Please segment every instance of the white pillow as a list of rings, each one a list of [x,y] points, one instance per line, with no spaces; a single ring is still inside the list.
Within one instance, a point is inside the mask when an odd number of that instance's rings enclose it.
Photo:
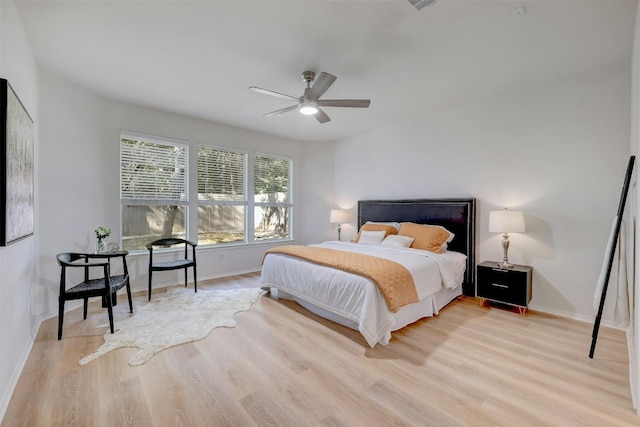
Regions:
[[[379,245],[384,239],[386,234],[384,230],[376,231],[368,231],[364,230],[360,232],[360,237],[358,243],[365,245]]]
[[[398,222],[381,222],[367,221],[366,224],[375,224],[392,226],[393,227],[397,229],[395,230],[399,230],[401,224]]]
[[[408,236],[400,235],[388,235],[383,241],[380,245],[381,246],[400,248],[409,248],[413,242],[414,238]]]

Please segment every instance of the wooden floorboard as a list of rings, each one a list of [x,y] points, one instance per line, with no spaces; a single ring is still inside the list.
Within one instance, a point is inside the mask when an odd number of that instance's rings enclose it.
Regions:
[[[524,317],[500,308],[480,306],[479,301],[468,297],[450,304],[435,318],[425,319],[394,333],[390,345],[369,348],[359,333],[320,318],[291,301],[272,299],[267,295],[260,298],[249,311],[236,314],[237,327],[215,329],[206,339],[161,351],[144,365],[133,367],[126,363],[137,349],[121,348],[80,367],[78,360],[102,345],[106,315],[98,300],[90,305],[88,319],[83,321],[81,308],[66,314],[63,340],[57,341],[57,318],[43,322],[3,419],[2,426],[404,426],[640,426],[631,404],[626,343],[624,332],[602,327],[594,359],[588,359],[592,325],[531,311]],[[200,282],[201,290],[260,286],[258,273]],[[121,295],[114,312],[116,322],[129,316],[125,295]],[[146,293],[135,295],[135,304],[146,304]]]

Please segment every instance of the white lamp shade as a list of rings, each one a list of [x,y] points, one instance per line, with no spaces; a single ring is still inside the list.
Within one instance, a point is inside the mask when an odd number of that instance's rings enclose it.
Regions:
[[[337,209],[332,209],[330,215],[330,223],[338,224],[342,224],[348,222],[349,220],[349,213],[347,210]]]
[[[489,220],[489,232],[509,233],[516,232],[524,232],[525,230],[524,216],[522,211],[512,211],[507,209],[499,211],[490,211]]]

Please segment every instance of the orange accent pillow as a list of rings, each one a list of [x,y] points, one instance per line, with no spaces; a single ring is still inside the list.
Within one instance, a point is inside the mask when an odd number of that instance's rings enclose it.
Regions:
[[[455,236],[443,227],[423,224],[419,224],[408,222],[403,222],[398,233],[400,235],[408,236],[414,238],[411,248],[428,250],[437,253],[444,253],[446,246],[443,246]]]
[[[394,227],[390,225],[378,224],[369,224],[365,223],[360,229],[356,237],[352,242],[354,243],[358,243],[362,231],[385,231],[385,237],[391,234],[395,235],[398,234],[398,230]]]

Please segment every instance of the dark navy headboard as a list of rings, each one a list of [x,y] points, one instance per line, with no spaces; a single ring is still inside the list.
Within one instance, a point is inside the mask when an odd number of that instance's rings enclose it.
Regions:
[[[448,244],[448,249],[467,254],[467,265],[463,287],[464,295],[475,296],[475,198],[469,199],[418,199],[396,200],[363,200],[358,202],[358,230],[366,221],[387,222],[412,222],[422,224],[440,225],[455,234],[453,241]]]

